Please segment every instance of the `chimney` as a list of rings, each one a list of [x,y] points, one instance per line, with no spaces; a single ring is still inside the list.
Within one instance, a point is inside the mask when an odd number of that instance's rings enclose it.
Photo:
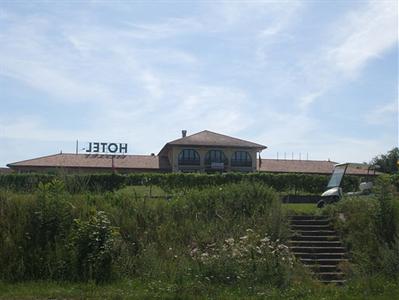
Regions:
[[[182,138],[186,137],[187,134],[187,130],[182,130]]]

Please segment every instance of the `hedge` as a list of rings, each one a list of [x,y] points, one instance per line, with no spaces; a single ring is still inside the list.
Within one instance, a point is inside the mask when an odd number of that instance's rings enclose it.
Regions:
[[[17,191],[26,192],[30,192],[35,190],[40,182],[47,183],[56,178],[63,181],[68,191],[74,193],[88,191],[98,191],[100,192],[118,189],[124,186],[135,185],[157,185],[168,191],[175,189],[198,188],[237,182],[244,180],[258,182],[274,188],[277,192],[319,194],[325,191],[329,176],[325,175],[299,174],[279,174],[254,172],[256,173],[228,173],[218,174],[172,173],[134,173],[125,175],[119,174],[79,174],[63,175],[31,173],[27,174],[8,174],[0,175],[0,188]],[[345,176],[343,187],[345,191],[352,191],[357,190],[360,178],[355,176]]]

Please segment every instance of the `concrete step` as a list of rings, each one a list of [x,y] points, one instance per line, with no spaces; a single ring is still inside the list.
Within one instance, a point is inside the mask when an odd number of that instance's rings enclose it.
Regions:
[[[290,249],[297,258],[323,283],[344,284],[344,274],[339,268],[339,263],[347,261],[347,256],[346,251],[336,233],[330,223],[330,219],[323,216],[304,215],[300,216],[292,216],[290,219],[290,228],[292,235],[288,244]]]
[[[330,223],[331,222],[327,219],[318,219],[320,220],[315,219],[315,220],[310,219],[308,220],[291,220],[290,223],[292,225],[329,225]]]
[[[318,266],[325,265],[337,265],[342,262],[348,262],[348,260],[344,258],[334,259],[328,259],[330,258],[325,259],[321,259],[305,258],[300,258],[300,261],[305,265],[320,265]]]
[[[301,259],[311,259],[315,260],[326,259],[342,259],[346,258],[346,253],[317,253],[299,252],[293,252],[295,256]]]
[[[293,215],[288,217],[290,218],[288,219],[293,220],[329,220],[329,217],[324,216],[306,215]]]
[[[309,265],[305,265],[305,267],[309,268],[312,272],[316,274],[316,273],[323,272],[339,272],[338,266],[337,264],[329,265],[308,264]]]
[[[304,236],[336,236],[336,232],[333,230],[294,230],[296,231],[292,231],[295,235]]]
[[[342,245],[341,241],[338,240],[334,241],[308,241],[310,240],[295,241],[291,240],[290,242],[289,240],[289,246],[292,247],[342,247]]]
[[[315,246],[308,247],[298,246],[294,246],[289,248],[295,253],[297,252],[304,253],[345,253],[345,248],[343,247],[313,247]]]
[[[335,235],[323,236],[313,236],[299,235],[295,235],[291,237],[291,241],[321,241],[325,242],[330,241],[339,241],[339,237]]]
[[[325,225],[292,225],[289,227],[293,230],[298,231],[309,231],[326,230],[333,230],[333,227],[329,224]]]
[[[341,279],[339,280],[319,280],[321,283],[328,284],[340,285],[344,285],[346,282],[346,280],[345,279]]]

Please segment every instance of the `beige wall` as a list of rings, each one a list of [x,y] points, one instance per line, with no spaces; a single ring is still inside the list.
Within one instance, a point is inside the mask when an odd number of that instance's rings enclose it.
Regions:
[[[177,172],[181,170],[187,169],[192,170],[197,170],[201,172],[205,171],[204,161],[206,154],[209,150],[219,150],[223,151],[229,162],[226,167],[225,171],[256,171],[257,165],[257,151],[253,149],[239,148],[224,148],[218,147],[220,148],[214,147],[216,148],[210,147],[191,147],[173,146],[168,155],[173,172]],[[200,157],[200,166],[181,166],[179,169],[178,162],[178,157],[180,153],[184,149],[194,149],[199,153]],[[232,155],[236,151],[247,151],[250,155],[252,159],[252,167],[231,167],[230,163]]]

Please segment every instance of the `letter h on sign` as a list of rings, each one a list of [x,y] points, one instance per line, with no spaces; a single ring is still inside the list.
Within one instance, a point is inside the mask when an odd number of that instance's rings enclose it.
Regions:
[[[120,143],[119,146],[119,152],[122,153],[127,153],[127,144],[125,143]]]

